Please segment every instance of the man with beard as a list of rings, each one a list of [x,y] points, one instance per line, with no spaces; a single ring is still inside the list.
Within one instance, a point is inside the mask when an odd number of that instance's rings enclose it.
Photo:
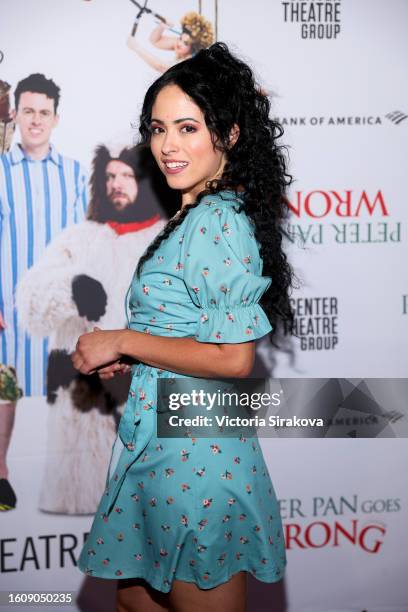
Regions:
[[[17,289],[17,305],[20,324],[33,335],[48,336],[51,350],[47,375],[47,400],[49,404],[47,458],[40,496],[40,510],[76,514],[94,513],[104,487],[104,480],[121,410],[126,400],[130,381],[127,375],[116,380],[101,382],[96,374],[90,377],[80,375],[73,369],[70,356],[74,350],[77,337],[97,326],[106,329],[126,326],[125,296],[139,258],[165,224],[159,212],[159,200],[151,184],[157,184],[157,177],[153,177],[149,151],[134,147],[115,150],[99,145],[93,163],[88,220],[66,230],[48,247],[44,256],[23,278]]]

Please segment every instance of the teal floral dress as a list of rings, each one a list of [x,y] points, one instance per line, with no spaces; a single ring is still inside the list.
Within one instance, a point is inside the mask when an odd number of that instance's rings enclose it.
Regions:
[[[127,403],[120,424],[103,495],[78,563],[79,568],[88,575],[112,579],[142,577],[159,591],[169,592],[174,579],[195,583],[202,589],[216,587],[240,571],[248,571],[261,581],[274,582],[282,579],[286,562],[285,545],[278,503],[257,437],[215,438],[158,438],[156,432],[157,378],[182,378],[186,376],[139,363],[135,364]],[[140,279],[134,277],[130,289],[130,328],[148,334],[172,337],[193,337],[200,343],[240,343],[257,339],[271,331],[271,325],[258,302],[271,283],[271,278],[262,276],[262,263],[251,222],[244,212],[237,212],[240,201],[230,192],[205,196],[144,265]]]

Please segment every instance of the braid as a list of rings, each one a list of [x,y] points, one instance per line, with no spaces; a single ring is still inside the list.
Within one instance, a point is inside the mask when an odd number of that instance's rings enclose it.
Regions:
[[[149,260],[157,250],[163,241],[167,239],[172,233],[183,221],[191,208],[194,208],[200,203],[201,197],[197,201],[182,208],[179,214],[170,219],[166,225],[149,246],[139,260],[136,270],[136,275],[139,280],[142,268],[145,261]]]

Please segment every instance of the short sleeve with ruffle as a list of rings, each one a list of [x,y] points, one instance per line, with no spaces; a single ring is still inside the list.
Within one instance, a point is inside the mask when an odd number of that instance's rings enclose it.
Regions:
[[[198,206],[189,212],[183,239],[182,258],[184,273],[184,282],[191,298],[197,309],[197,329],[195,337],[198,342],[221,343],[241,343],[261,338],[273,329],[259,301],[272,282],[270,277],[262,276],[262,263],[252,221],[243,211],[237,212],[240,203],[238,199],[223,200],[219,194],[212,196],[205,196]]]

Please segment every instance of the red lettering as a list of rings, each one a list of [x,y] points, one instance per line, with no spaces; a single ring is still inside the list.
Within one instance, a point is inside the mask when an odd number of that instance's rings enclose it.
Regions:
[[[320,548],[326,546],[330,540],[331,532],[329,525],[323,522],[316,522],[309,524],[305,531],[305,540],[309,547],[316,548]],[[315,526],[319,526],[323,527],[323,531],[325,532],[325,538],[323,542],[319,544],[312,542],[312,537],[311,531]]]
[[[379,190],[376,195],[373,203],[371,204],[365,191],[364,190],[362,194],[356,210],[355,216],[359,216],[361,207],[362,208],[363,204],[367,209],[370,215],[371,216],[378,201],[381,209],[383,216],[388,216],[389,214],[386,207],[381,190]]]
[[[291,549],[291,545],[292,539],[299,548],[307,548],[300,540],[298,536],[299,536],[301,532],[301,526],[297,524],[285,524],[285,540],[287,549]]]
[[[378,539],[374,541],[373,546],[369,547],[366,542],[366,536],[369,531],[373,530],[377,530],[384,536],[386,532],[385,528],[381,526],[377,525],[368,525],[363,528],[360,534],[359,539],[359,544],[363,550],[367,552],[374,553],[374,554],[378,552],[383,543],[383,540],[378,540]]]

